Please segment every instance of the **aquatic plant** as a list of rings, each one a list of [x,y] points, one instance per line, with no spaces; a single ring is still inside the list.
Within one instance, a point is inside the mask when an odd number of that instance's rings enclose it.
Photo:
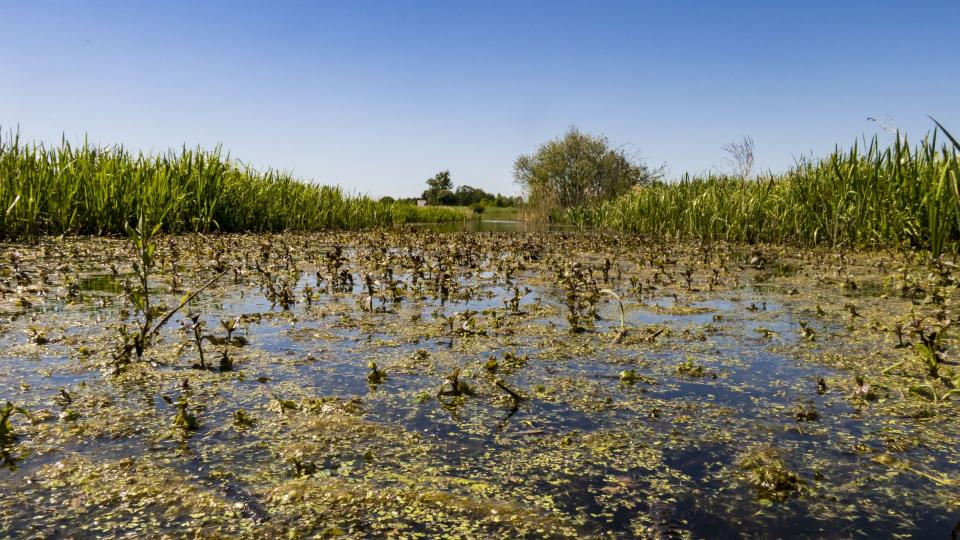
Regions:
[[[938,377],[940,364],[944,361],[943,357],[944,353],[942,343],[947,330],[951,325],[951,321],[947,321],[930,332],[926,332],[921,328],[916,328],[915,333],[921,342],[915,344],[915,349],[917,354],[927,369],[928,376],[933,377]]]
[[[372,312],[374,311],[374,283],[370,275],[368,273],[364,278],[364,283],[367,293],[361,300],[361,308],[363,311]]]
[[[576,333],[582,332],[592,327],[594,321],[598,318],[597,311],[597,303],[601,295],[591,270],[585,268],[578,262],[574,262],[561,272],[558,278],[559,283],[566,293],[565,298],[565,304],[567,308],[567,319],[570,324],[571,332]]]
[[[655,384],[654,380],[646,376],[638,374],[635,369],[622,370],[618,375],[619,381],[626,385],[632,385],[638,382],[643,382],[649,384]]]
[[[618,343],[625,337],[627,332],[625,324],[625,312],[622,299],[619,294],[610,289],[602,289],[598,292],[612,296],[618,302],[620,317],[620,326],[614,337],[614,342]]]
[[[43,329],[35,326],[30,326],[27,331],[29,338],[31,342],[37,345],[44,345],[48,343],[49,339]]]
[[[800,334],[803,339],[807,341],[814,341],[816,338],[816,333],[809,325],[808,321],[799,321],[798,323],[800,327]]]
[[[26,417],[32,421],[32,417],[29,412],[24,407],[16,406],[8,400],[3,407],[0,407],[0,446],[15,441],[15,435],[11,421],[11,417],[15,414],[20,414]]]
[[[690,377],[705,377],[707,374],[703,366],[695,363],[692,358],[688,358],[676,366],[675,370],[675,374]]]
[[[237,409],[233,414],[233,423],[236,428],[241,430],[256,426],[257,420],[242,409]]]
[[[512,296],[508,300],[504,300],[504,304],[511,314],[520,314],[520,301],[522,300],[523,294],[521,294],[519,287],[513,285],[512,289]]]
[[[518,408],[520,403],[527,399],[521,395],[507,386],[504,380],[498,377],[494,381],[494,385],[508,394],[512,401],[512,408],[514,411]]]
[[[149,342],[173,316],[227,272],[226,268],[191,293],[184,296],[178,305],[164,314],[161,306],[154,306],[151,301],[150,281],[154,266],[157,247],[155,238],[162,226],[162,216],[152,218],[141,212],[136,228],[125,224],[125,230],[135,250],[134,271],[137,282],[124,288],[130,301],[134,308],[136,319],[135,328],[132,333],[124,323],[118,328],[119,344],[113,355],[113,369],[116,374],[131,360],[130,355],[134,351],[138,359],[142,358],[144,352]],[[202,349],[199,345],[202,366],[204,366]],[[195,323],[194,330],[200,332]]]
[[[808,400],[796,405],[793,410],[793,417],[798,422],[810,422],[818,420],[820,416],[813,402]]]
[[[380,369],[375,361],[370,361],[368,364],[368,368],[367,381],[372,385],[377,385],[383,382],[387,379],[387,374],[385,370]]]
[[[861,375],[857,375],[854,380],[855,383],[854,390],[852,397],[857,400],[874,401],[880,397],[876,389],[873,385],[866,383],[864,377]]]
[[[438,390],[437,397],[444,396],[460,397],[461,396],[474,396],[476,392],[466,382],[460,379],[461,368],[456,368],[453,372],[446,377],[446,381]]]
[[[174,427],[185,433],[193,432],[199,429],[199,421],[196,415],[190,412],[188,408],[188,403],[186,397],[182,396],[176,403],[177,411],[173,423]]]
[[[789,469],[780,452],[775,448],[768,446],[759,446],[750,449],[742,454],[737,461],[738,466],[745,471],[745,480],[755,488],[758,498],[761,502],[777,501],[781,502],[789,498],[803,493],[806,485],[797,473]]]
[[[135,249],[136,260],[132,263],[137,282],[134,286],[130,288],[128,294],[131,302],[134,306],[138,317],[136,333],[132,334],[133,346],[138,358],[142,357],[156,312],[155,308],[151,305],[149,283],[150,276],[154,266],[156,249],[154,238],[162,226],[162,220],[151,221],[145,212],[140,212],[136,228],[125,224],[125,229]]]
[[[236,330],[241,318],[239,316],[234,318],[222,319],[220,321],[221,326],[227,334],[223,342],[223,348],[219,367],[221,372],[232,371],[233,367],[233,360],[229,353],[229,348],[234,342],[233,334]]]
[[[187,315],[188,322],[184,321],[184,329],[190,332],[192,338],[198,352],[199,358],[199,363],[195,365],[199,369],[206,369],[205,355],[203,349],[203,337],[202,330],[203,322],[198,313],[191,313]]]
[[[275,305],[279,305],[284,311],[289,311],[296,302],[296,296],[293,287],[295,282],[287,277],[277,275],[258,266],[258,268],[261,278],[261,287],[264,291],[265,297]]]

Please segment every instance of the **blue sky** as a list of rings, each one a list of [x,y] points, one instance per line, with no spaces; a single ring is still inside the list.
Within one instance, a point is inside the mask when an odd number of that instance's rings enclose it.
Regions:
[[[18,125],[25,138],[50,142],[66,137],[157,152],[184,144],[211,147],[219,143],[244,162],[291,171],[301,177],[372,195],[417,195],[434,172],[449,168],[454,182],[506,193],[518,191],[511,177],[513,159],[575,125],[588,132],[601,133],[655,165],[667,163],[670,176],[724,167],[722,144],[748,134],[756,140],[757,162],[762,169],[784,170],[800,155],[822,155],[865,134],[892,138],[865,118],[879,117],[917,138],[931,128],[927,113],[960,133],[960,2],[558,2],[61,2],[0,0],[0,125],[4,130]]]

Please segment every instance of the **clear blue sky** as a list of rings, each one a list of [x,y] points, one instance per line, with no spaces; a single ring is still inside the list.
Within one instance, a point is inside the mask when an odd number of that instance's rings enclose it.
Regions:
[[[449,168],[454,182],[507,193],[517,192],[511,176],[513,159],[574,125],[638,152],[651,164],[667,163],[671,175],[723,167],[722,144],[746,134],[755,138],[758,166],[781,171],[802,154],[820,155],[880,130],[866,117],[886,118],[915,138],[930,129],[927,113],[960,131],[960,1],[919,2],[585,2],[238,2],[61,2],[0,0],[0,123],[4,130],[19,124],[23,137],[43,141],[89,137],[92,142],[156,151],[183,145],[223,145],[236,157],[255,166],[290,170],[299,176],[373,195],[416,195],[427,177]]]

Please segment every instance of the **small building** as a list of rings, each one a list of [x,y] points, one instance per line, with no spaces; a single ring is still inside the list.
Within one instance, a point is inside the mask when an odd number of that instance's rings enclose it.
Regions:
[[[417,202],[417,206],[419,207],[423,207],[427,206],[427,201],[423,199],[418,199]]]

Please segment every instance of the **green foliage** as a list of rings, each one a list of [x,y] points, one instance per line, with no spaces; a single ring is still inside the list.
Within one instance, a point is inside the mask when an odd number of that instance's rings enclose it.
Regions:
[[[189,411],[189,406],[185,397],[181,397],[177,403],[177,413],[173,422],[174,427],[184,433],[190,433],[198,430],[200,426],[199,421],[196,415]]]
[[[528,194],[532,204],[548,207],[556,206],[567,207],[608,200],[628,192],[636,185],[649,182],[655,176],[648,167],[631,159],[622,149],[612,147],[607,137],[590,135],[572,127],[562,137],[543,144],[531,155],[523,155],[517,158],[514,165],[514,178]]]
[[[226,232],[349,229],[424,221],[455,221],[463,218],[460,212],[437,208],[425,209],[409,204],[346,195],[339,187],[322,186],[297,180],[289,174],[271,170],[260,172],[240,164],[218,149],[211,151],[183,149],[159,155],[134,154],[120,146],[98,147],[85,143],[76,147],[65,140],[55,147],[24,143],[16,132],[0,136],[0,237],[11,238],[49,234],[120,234],[143,214],[151,224],[163,222],[163,231],[174,232],[219,230]]]
[[[752,448],[743,454],[738,460],[738,465],[743,471],[744,479],[756,489],[757,497],[761,502],[768,501],[782,502],[793,496],[801,495],[806,489],[806,483],[796,472],[790,469],[778,450],[772,447],[760,446]]]
[[[29,412],[22,407],[16,406],[7,401],[3,407],[0,407],[0,444],[5,444],[14,441],[15,436],[10,418],[16,413],[26,416],[30,418]]]
[[[448,189],[444,189],[436,193],[432,200],[434,204],[449,206],[457,204],[457,198],[454,192]]]
[[[368,364],[369,371],[367,377],[368,382],[372,385],[377,385],[383,382],[387,379],[386,371],[379,368],[376,362],[370,361]]]
[[[441,202],[441,198],[449,199],[453,197],[453,184],[448,170],[443,170],[427,180],[428,189],[423,192],[423,197],[430,205],[443,204],[452,204],[448,202]]]
[[[154,257],[156,250],[156,244],[153,239],[162,227],[162,222],[152,223],[146,216],[146,208],[142,208],[136,228],[125,225],[126,232],[136,251],[136,260],[133,265],[138,282],[129,292],[129,296],[138,314],[138,330],[132,339],[138,358],[142,356],[153,320],[155,311],[150,302],[149,287],[149,277],[154,265]]]
[[[825,244],[833,246],[883,247],[903,245],[929,249],[936,258],[960,240],[960,162],[956,149],[937,143],[937,132],[925,137],[919,146],[912,147],[900,136],[890,147],[882,148],[876,137],[863,147],[857,143],[848,151],[838,149],[824,159],[801,161],[787,173],[753,180],[720,176],[693,178],[686,176],[678,182],[650,184],[614,200],[595,202],[564,211],[558,217],[581,226],[608,227],[632,232],[708,240]]]
[[[437,191],[444,190],[452,190],[453,184],[451,179],[449,170],[445,170],[438,173],[433,177],[427,180],[427,183],[430,189]]]
[[[473,206],[483,204],[495,204],[498,196],[502,198],[502,195],[496,196],[481,189],[472,187],[467,185],[460,185],[455,192],[457,204],[464,206]]]
[[[501,207],[518,205],[522,200],[518,197],[508,197],[500,194],[494,195],[483,190],[466,185],[461,185],[454,190],[449,171],[443,171],[426,181],[428,189],[423,192],[422,197],[430,205],[463,206],[475,206],[481,204]]]

